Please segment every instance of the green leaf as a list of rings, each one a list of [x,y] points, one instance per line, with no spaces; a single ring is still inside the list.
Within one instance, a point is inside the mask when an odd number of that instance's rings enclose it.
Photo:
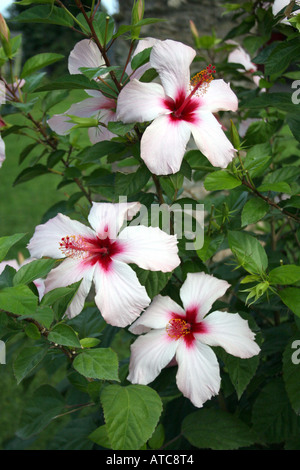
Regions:
[[[91,82],[88,78],[81,74],[67,75],[61,77],[56,80],[51,81],[45,85],[37,89],[36,92],[59,90],[86,89],[90,89],[99,90],[99,86],[98,86],[96,81],[92,80]]]
[[[71,27],[74,23],[73,19],[62,9],[52,5],[46,6],[43,5],[27,9],[21,13],[17,16],[12,18],[12,21],[16,22],[33,23],[39,23],[54,24],[58,25]]]
[[[46,277],[48,273],[49,273],[56,263],[56,260],[50,259],[41,259],[39,260],[34,260],[29,263],[22,266],[17,272],[14,277],[13,282],[14,285],[25,284],[30,284],[33,280]]]
[[[265,251],[263,247],[258,240],[246,232],[230,231],[228,233],[228,240],[229,246],[231,250],[237,259],[238,263],[247,271],[251,274],[259,274],[265,271],[268,265],[268,259]]]
[[[60,393],[55,388],[48,385],[41,385],[33,394],[28,404],[24,410],[21,419],[21,427],[16,433],[17,436],[22,439],[27,439],[39,433],[58,415],[64,410],[64,400]]]
[[[140,282],[146,289],[147,293],[151,299],[160,293],[164,287],[165,287],[172,275],[172,273],[164,273],[160,271],[148,271],[138,267],[134,265],[135,266],[131,266],[135,271]]]
[[[289,127],[294,137],[300,142],[299,127],[300,129],[300,119],[299,114],[293,114],[291,113],[286,116],[286,120]]]
[[[295,314],[299,317],[300,317],[300,289],[299,289],[295,287],[288,287],[286,288],[278,291],[278,294],[285,305]]]
[[[29,315],[36,310],[38,301],[38,299],[28,287],[24,285],[17,285],[19,286],[3,288],[0,292],[0,309],[19,315]]]
[[[266,169],[269,165],[270,161],[272,158],[272,151],[271,147],[269,143],[260,143],[262,144],[257,144],[252,147],[247,153],[244,163],[245,168],[249,173],[252,178],[263,175]]]
[[[160,422],[156,428],[151,438],[149,439],[148,444],[151,449],[159,449],[161,448],[163,444],[165,439],[165,434],[164,427]]]
[[[69,286],[57,288],[53,290],[46,293],[43,297],[41,301],[41,306],[53,306],[53,309],[59,319],[63,316],[68,306],[71,302],[79,287],[81,282],[81,280]]]
[[[138,450],[152,435],[156,427],[162,411],[162,403],[158,394],[152,389],[144,385],[131,385],[124,387],[117,385],[108,385],[103,391],[101,395],[101,401],[103,408],[108,438],[114,450]]]
[[[299,281],[300,281],[300,266],[292,265],[282,265],[270,271],[268,280],[270,284],[274,284],[285,285],[293,284]]]
[[[183,420],[182,427],[182,433],[187,440],[194,446],[198,448],[217,450],[231,450],[252,445],[255,441],[255,435],[246,424],[235,416],[224,411],[212,409],[201,409],[189,415]]]
[[[147,183],[150,178],[151,174],[147,167],[145,165],[141,165],[135,172],[127,174],[122,173],[118,172],[116,174],[115,184],[116,188],[116,192],[121,195],[130,196],[136,194],[141,190],[142,190]]]
[[[253,406],[252,415],[253,428],[260,438],[259,442],[276,443],[283,442],[290,437],[294,435],[299,435],[299,419],[292,410],[283,382],[280,377],[269,382],[260,392]]]
[[[258,198],[253,198],[248,201],[247,202],[243,208],[241,218],[242,223],[242,227],[252,224],[254,224],[263,218],[267,213],[269,209],[269,204],[262,199]]]
[[[289,342],[284,352],[283,357],[283,377],[285,385],[285,388],[291,404],[296,414],[300,415],[300,392],[299,385],[300,381],[299,352],[300,346],[299,335],[295,335]]]
[[[118,359],[116,353],[109,348],[99,348],[97,349],[85,350],[76,356],[75,360],[73,362],[73,367],[81,374],[86,377],[95,379],[106,380],[114,380],[118,381]]]
[[[102,157],[111,154],[120,154],[126,150],[126,146],[122,143],[113,141],[101,141],[90,147],[88,147],[81,152],[77,157],[84,162],[91,162],[98,161]]]
[[[268,75],[277,74],[281,74],[289,65],[292,60],[296,57],[300,55],[300,46],[298,38],[288,41],[282,41],[274,48],[269,56],[265,66],[265,74]]]
[[[100,343],[100,340],[98,338],[94,338],[92,337],[90,338],[84,338],[80,340],[80,345],[84,348],[92,348],[96,346]]]
[[[22,315],[19,319],[19,320],[23,320],[29,318],[35,320],[40,324],[46,328],[49,329],[53,321],[54,317],[54,313],[52,309],[50,307],[46,306],[38,306],[35,312],[34,312],[29,315]]]
[[[48,173],[48,170],[46,166],[41,164],[37,164],[35,165],[27,168],[22,171],[17,177],[13,183],[13,186],[16,186],[18,184],[26,182],[34,178]]]
[[[206,235],[204,239],[204,243],[202,248],[198,250],[197,249],[197,254],[202,261],[205,262],[212,257],[213,257],[222,243],[224,239],[224,235],[222,234],[217,234],[217,235],[210,237]]]
[[[91,441],[99,445],[104,448],[111,449],[111,446],[109,438],[107,433],[107,429],[106,425],[103,425],[99,427],[88,436]]]
[[[204,182],[204,186],[206,190],[211,191],[228,189],[232,189],[241,185],[242,184],[240,180],[231,174],[226,171],[219,170],[214,172],[207,175]]]
[[[36,55],[29,58],[25,63],[22,70],[21,74],[21,78],[24,78],[36,72],[36,71],[46,67],[64,58],[65,57],[61,54],[53,53],[41,53]]]
[[[27,376],[31,373],[36,366],[42,361],[46,354],[48,349],[48,345],[45,347],[36,347],[38,346],[31,347],[27,347],[21,350],[19,354],[16,358],[13,364],[13,370],[18,384]]]
[[[134,128],[132,123],[126,124],[120,121],[112,121],[108,123],[107,127],[110,132],[119,136],[123,137]]]
[[[147,48],[137,54],[132,58],[131,65],[132,70],[135,70],[143,65],[148,62],[149,62],[150,55],[152,48],[153,47],[148,47],[150,48]]]
[[[33,323],[28,323],[28,325],[26,326],[24,331],[25,333],[29,338],[37,340],[40,339],[41,335],[41,334],[37,326]]]
[[[26,234],[27,233],[19,233],[9,236],[1,237],[0,240],[0,263],[4,259],[10,248],[22,239]]]
[[[74,330],[68,325],[61,323],[60,324],[56,324],[52,329],[48,335],[47,338],[50,342],[57,343],[57,344],[74,348],[81,348],[81,345],[77,336]]]
[[[291,191],[291,188],[289,184],[285,182],[279,182],[275,183],[265,183],[259,186],[257,189],[260,192],[266,192],[271,191],[275,192],[288,193],[288,195]]]

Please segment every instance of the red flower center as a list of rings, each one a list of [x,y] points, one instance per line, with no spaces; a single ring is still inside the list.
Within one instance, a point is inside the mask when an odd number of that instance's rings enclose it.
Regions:
[[[191,346],[195,339],[194,333],[207,333],[207,328],[206,324],[202,321],[197,323],[196,319],[198,310],[195,306],[195,308],[191,308],[186,311],[186,316],[184,317],[172,312],[172,317],[166,326],[166,330],[171,339],[177,340],[183,338],[187,346]]]
[[[112,240],[108,237],[101,239],[97,237],[93,238],[86,238],[79,236],[72,235],[61,238],[60,249],[66,257],[70,257],[76,259],[80,259],[92,266],[99,262],[103,269],[108,270],[114,256],[115,255],[123,251],[122,247],[118,241]]]

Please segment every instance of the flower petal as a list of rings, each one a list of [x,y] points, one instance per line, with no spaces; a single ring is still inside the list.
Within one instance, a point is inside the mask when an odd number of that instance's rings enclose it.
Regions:
[[[110,140],[114,137],[116,137],[117,136],[110,131],[109,132],[108,128],[102,125],[97,126],[99,127],[93,127],[89,128],[88,132],[90,140],[91,140],[92,144],[94,144],[98,142],[106,140]],[[100,122],[106,125],[110,122],[112,122],[116,121],[116,112],[110,109],[105,109],[100,112],[99,111],[98,119]]]
[[[226,291],[230,286],[227,282],[216,278],[217,277],[200,272],[202,273],[188,273],[187,277],[180,290],[180,296],[185,310],[190,310],[197,309],[197,315],[195,321],[198,322],[207,314],[216,300],[224,295]]]
[[[146,270],[169,272],[175,269],[180,263],[180,259],[178,256],[177,235],[169,235],[157,227],[148,227],[140,225],[140,226],[125,227],[123,231],[119,235],[118,239],[122,241],[123,251],[114,258],[127,263],[134,263]]]
[[[0,169],[2,165],[2,164],[4,161],[6,157],[5,152],[5,145],[4,141],[0,135]]]
[[[180,341],[176,351],[176,359],[178,363],[178,371],[176,377],[177,386],[184,396],[190,399],[194,406],[198,407],[202,407],[205,401],[209,400],[213,396],[218,394],[221,380],[220,376],[219,365],[215,354],[210,347],[195,340],[192,346],[187,346],[184,341]]]
[[[167,366],[174,356],[177,346],[177,342],[170,339],[164,330],[154,330],[140,337],[131,345],[131,353],[128,380],[135,384],[143,384],[145,385],[153,381],[159,374],[162,369]]]
[[[59,214],[45,223],[37,226],[34,234],[27,247],[32,257],[39,258],[45,256],[53,258],[62,258],[65,256],[60,249],[60,242],[63,237],[74,235],[78,235],[84,237],[94,238],[95,234],[93,230],[78,221],[71,219],[67,216],[60,213]]]
[[[150,63],[148,62],[137,69],[133,72],[132,70],[131,63],[129,63],[125,70],[127,75],[129,76],[131,80],[135,78],[135,79],[139,80],[140,78],[145,72],[147,70],[151,67]],[[159,41],[160,40],[153,38],[150,37],[139,40],[139,41],[131,59],[139,53],[148,48],[153,47],[153,45]]]
[[[236,111],[238,108],[238,99],[234,92],[231,90],[230,85],[223,80],[219,79],[211,81],[208,87],[206,92],[201,97],[201,110],[209,111],[213,113],[220,111]]]
[[[90,290],[94,273],[95,267],[91,267],[77,259],[66,258],[60,265],[49,273],[45,281],[45,293],[59,287],[66,287],[82,279],[82,281],[74,297],[68,307],[65,314],[69,318],[73,318],[81,312],[84,306],[85,300]]]
[[[94,229],[99,237],[105,238],[108,236],[111,238],[115,239],[125,220],[131,220],[137,213],[140,209],[140,203],[136,202],[115,204],[111,203],[97,203],[93,202],[88,218],[90,224]]]
[[[68,61],[68,68],[70,74],[79,74],[81,73],[79,69],[81,67],[86,67],[95,68],[105,64],[103,57],[95,43],[92,40],[86,39],[78,42],[70,53]]]
[[[117,120],[121,120],[125,123],[138,122],[144,122],[151,121],[159,115],[167,113],[163,102],[165,95],[162,86],[156,83],[144,83],[134,79],[123,88],[118,97],[117,104]]]
[[[189,124],[182,120],[173,120],[168,114],[157,118],[153,121],[151,125],[146,128],[141,141],[141,157],[151,172],[157,175],[166,175],[178,172],[180,169],[186,147],[191,134]]]
[[[227,138],[222,129],[221,125],[214,116],[210,112],[200,111],[198,114],[200,121],[197,125],[190,123],[189,124],[191,130],[197,146],[200,150],[208,159],[212,165],[217,167],[226,168],[235,156],[235,150],[231,143]]]
[[[73,123],[69,117],[65,114],[56,114],[51,117],[47,122],[52,131],[59,135],[65,135],[74,127],[75,123]]]
[[[234,63],[243,65],[246,71],[256,71],[257,69],[256,65],[252,62],[250,56],[243,48],[239,46],[231,52],[228,56],[228,62],[230,63]]]
[[[164,296],[158,295],[153,300],[151,304],[139,318],[130,326],[129,330],[134,334],[140,334],[149,331],[150,328],[157,329],[164,329],[165,331],[166,326],[172,317],[174,313],[182,316],[186,316],[184,310],[175,302],[168,296]]]
[[[154,45],[150,55],[150,65],[157,70],[166,95],[175,100],[179,91],[187,92],[190,80],[190,70],[189,68],[196,54],[195,50],[189,46],[185,45],[180,42],[171,40],[166,40],[164,41],[160,41]]]
[[[20,267],[18,263],[15,259],[11,259],[13,260],[5,260],[1,262],[0,263],[0,275],[3,272],[6,266],[9,266],[13,268],[17,271],[19,268]]]
[[[225,349],[228,353],[241,358],[249,358],[259,353],[260,349],[256,342],[254,341],[255,335],[248,326],[248,322],[242,318],[239,314],[233,314],[219,311],[215,311],[205,317],[203,321],[206,327],[206,333],[195,334],[199,339],[202,342],[211,346],[220,346]]]
[[[108,269],[104,270],[97,264],[95,268],[94,280],[96,289],[96,293],[95,302],[106,322],[114,326],[124,327],[132,323],[139,315],[150,303],[150,299],[147,294],[145,287],[141,285],[134,271],[126,264],[113,259]]]

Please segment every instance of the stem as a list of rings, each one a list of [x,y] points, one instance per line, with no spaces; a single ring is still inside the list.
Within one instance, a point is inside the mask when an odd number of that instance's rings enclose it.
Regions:
[[[159,179],[156,175],[152,174],[152,178],[154,182],[156,189],[157,196],[159,201],[160,206],[161,205],[165,203],[161,186],[159,180]]]
[[[131,57],[133,49],[135,42],[136,41],[132,41],[130,47],[127,58],[122,74],[120,79],[120,83],[121,83],[127,67]]]
[[[87,35],[89,35],[89,31],[85,28],[85,26],[80,23],[77,19],[65,6],[60,0],[56,0],[56,1],[66,12],[73,20],[76,24],[78,24]]]
[[[241,181],[243,185],[244,185],[250,189],[256,196],[261,198],[271,206],[275,208],[288,217],[293,219],[299,223],[300,223],[300,218],[286,210],[282,208],[277,204],[273,201],[259,192],[253,185],[253,184],[243,178]]]

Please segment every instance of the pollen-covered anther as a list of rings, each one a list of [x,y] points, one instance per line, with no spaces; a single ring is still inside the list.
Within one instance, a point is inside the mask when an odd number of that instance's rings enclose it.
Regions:
[[[207,89],[208,89],[209,85],[214,78],[213,75],[216,71],[215,66],[214,66],[210,64],[205,69],[199,72],[193,77],[191,78],[189,87],[190,91],[196,90],[193,93],[197,96],[201,96],[206,93]]]
[[[72,235],[71,236],[67,236],[62,238],[59,244],[59,247],[63,254],[67,257],[69,257],[77,259],[81,259],[86,258],[89,254],[86,242],[82,236],[78,236]]]
[[[191,332],[191,325],[183,319],[177,318],[174,319],[171,319],[168,323],[166,327],[166,330],[169,336],[173,339],[177,340],[182,337]]]

